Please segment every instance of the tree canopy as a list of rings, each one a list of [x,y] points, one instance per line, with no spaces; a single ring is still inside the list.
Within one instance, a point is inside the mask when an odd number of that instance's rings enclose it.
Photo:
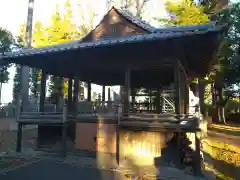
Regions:
[[[80,14],[81,23],[77,24],[78,23],[73,23],[73,15],[72,6],[69,0],[67,0],[64,6],[64,10],[60,13],[58,4],[56,7],[55,11],[50,18],[50,24],[42,24],[39,20],[35,23],[33,28],[32,43],[32,47],[37,48],[53,45],[55,45],[66,42],[70,42],[74,40],[79,40],[89,32],[93,27],[93,21],[95,17],[94,11],[89,7],[88,7],[86,12],[80,3],[78,7]],[[68,80],[60,77],[50,75],[49,89],[50,95],[52,100],[56,102],[60,96],[68,97]],[[40,70],[36,69],[31,69],[31,82],[30,80],[31,86],[31,91],[33,95],[37,97],[39,93],[40,89],[39,87],[41,74]],[[21,40],[25,40],[25,33],[26,25],[24,23],[21,27],[20,36]],[[84,13],[88,13],[88,15],[90,18],[90,22],[87,22],[86,18]]]
[[[7,51],[11,51],[11,47],[14,43],[14,40],[12,34],[8,31],[7,30],[0,27],[0,54]],[[1,93],[2,85],[3,83],[7,83],[9,79],[9,74],[8,69],[10,65],[8,64],[6,65],[4,65],[0,67],[0,101],[1,99]]]
[[[217,53],[214,58],[214,62],[215,64],[210,74],[207,75],[207,78],[214,81],[215,87],[218,92],[218,97],[216,97],[218,100],[216,105],[220,110],[222,115],[218,118],[224,122],[223,110],[228,100],[232,95],[234,91],[229,91],[233,85],[235,85],[239,83],[240,76],[239,71],[239,52],[240,18],[240,13],[239,15],[240,7],[240,3],[234,4],[230,8],[226,8],[229,2],[225,0],[218,1],[214,0],[203,1],[183,0],[179,1],[166,1],[166,8],[169,14],[169,18],[165,19],[160,19],[160,21],[164,21],[167,25],[193,25],[207,23],[212,20],[216,20],[222,23],[226,23],[228,25],[223,34],[221,43]],[[208,92],[210,91],[210,86],[205,90],[208,91],[204,94],[212,95]],[[223,96],[223,88],[225,88],[225,99]],[[206,100],[211,98],[207,97],[206,96]]]

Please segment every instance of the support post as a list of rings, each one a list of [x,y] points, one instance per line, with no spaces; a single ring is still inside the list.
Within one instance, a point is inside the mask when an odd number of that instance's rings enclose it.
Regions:
[[[116,129],[117,130],[116,135],[116,160],[118,166],[120,162],[120,135],[119,130],[120,130],[118,126]]]
[[[108,86],[108,100],[110,103],[111,99],[111,88],[112,87]]]
[[[88,85],[87,96],[87,101],[89,101],[90,103],[91,99],[91,83],[92,82],[88,81]]]
[[[156,96],[156,112],[157,114],[161,113],[160,100],[160,89],[158,86]]]
[[[45,110],[45,105],[46,89],[46,80],[47,76],[46,72],[42,71],[41,81],[40,90],[40,103],[39,110],[40,112],[44,112]],[[40,146],[40,141],[42,133],[41,132],[43,131],[44,127],[40,125],[38,125],[38,132],[37,141],[37,145],[36,145],[38,149]]]
[[[149,109],[150,113],[152,109],[152,91],[153,90],[149,89]]]
[[[195,132],[195,156],[194,160],[195,158],[194,168],[194,172],[195,176],[200,176],[201,174],[201,163],[202,165],[201,160],[201,155],[200,151],[201,153],[200,146],[200,140],[197,135],[197,132]]]
[[[68,79],[68,109],[71,113],[72,111],[72,106],[73,108],[72,103],[73,105],[72,91],[73,82],[72,79]]]
[[[46,95],[46,79],[47,75],[43,70],[42,72],[40,90],[40,103],[39,110],[40,112],[44,112],[45,97]]]
[[[74,80],[74,87],[73,100],[74,108],[74,112],[77,113],[78,100],[79,90],[79,80],[80,79],[76,78]]]
[[[22,142],[22,124],[20,123],[18,123],[17,137],[17,141],[16,152],[20,153],[21,152]]]
[[[131,85],[130,86],[131,81],[130,83],[131,79],[130,69],[128,66],[125,71],[125,76],[124,91],[124,116],[128,116],[128,115],[130,111],[130,106],[129,102],[130,104],[129,99],[130,93],[129,93]]]
[[[205,114],[205,110],[204,107],[205,109],[204,104],[204,94],[205,86],[206,82],[205,84],[205,79],[203,78],[199,78],[198,81],[198,85],[199,97],[199,101],[200,111],[203,116]]]
[[[164,108],[165,104],[164,95],[163,89],[161,89],[160,99],[162,100],[160,100],[161,106],[160,113],[164,113]]]
[[[174,66],[174,75],[175,91],[175,112],[176,114],[180,114],[181,103],[180,99],[181,99],[180,82],[180,64],[178,59]]]
[[[187,80],[186,81],[185,85],[186,83],[185,88],[185,92],[184,107],[184,114],[189,114],[189,86]]]
[[[105,98],[105,86],[102,86],[102,100],[104,106]]]
[[[132,87],[131,90],[132,102],[132,106],[131,104],[132,108],[132,112],[135,112],[135,107],[134,109],[135,103],[135,99],[136,93],[135,88]]]
[[[63,155],[66,156],[67,146],[66,148],[67,134],[67,122],[68,114],[68,110],[66,106],[64,106],[63,109],[63,115],[62,119],[63,117],[62,128],[62,143],[63,151]]]
[[[30,68],[26,66],[22,66],[21,69],[21,111],[26,112],[28,111],[29,99],[29,72]]]

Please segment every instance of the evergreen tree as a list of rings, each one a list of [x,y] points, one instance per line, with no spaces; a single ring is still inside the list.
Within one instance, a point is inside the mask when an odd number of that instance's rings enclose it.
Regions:
[[[14,43],[13,37],[12,37],[11,33],[7,31],[7,30],[0,27],[0,54],[4,52],[11,51],[11,47]],[[9,79],[9,74],[8,69],[10,65],[8,64],[9,65],[4,65],[0,67],[0,104],[1,102],[1,97],[2,85],[3,83],[7,83]]]

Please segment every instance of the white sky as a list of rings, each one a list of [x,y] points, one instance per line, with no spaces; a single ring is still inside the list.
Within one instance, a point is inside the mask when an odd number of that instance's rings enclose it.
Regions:
[[[12,32],[14,35],[18,35],[20,25],[26,23],[27,16],[28,0],[0,0],[0,27],[5,28]],[[60,7],[64,5],[65,0],[35,0],[34,11],[34,21],[39,19],[42,23],[46,23],[49,21],[50,17],[55,10],[56,4],[60,4]],[[86,3],[93,8],[98,15],[96,19],[96,23],[101,19],[106,12],[106,0],[71,0],[72,4],[80,3]],[[152,1],[149,5],[147,9],[149,10],[146,14],[146,19],[150,19],[152,17],[158,17],[166,15],[163,4],[163,0],[150,0]],[[2,91],[1,102],[6,103],[12,101],[12,95],[13,79],[15,71],[13,67],[9,70],[10,74],[10,78],[9,82],[3,85]],[[101,89],[93,85],[93,91],[100,93]]]

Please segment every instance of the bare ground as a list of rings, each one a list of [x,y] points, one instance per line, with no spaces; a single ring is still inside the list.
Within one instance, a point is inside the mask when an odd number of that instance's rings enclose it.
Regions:
[[[0,119],[0,153],[8,151],[15,151],[16,147],[17,133],[17,124],[15,120],[15,119],[11,118],[13,119],[8,118],[10,119]],[[23,127],[23,134],[22,147],[25,148],[35,148],[35,144],[37,136],[37,128],[33,126]]]

